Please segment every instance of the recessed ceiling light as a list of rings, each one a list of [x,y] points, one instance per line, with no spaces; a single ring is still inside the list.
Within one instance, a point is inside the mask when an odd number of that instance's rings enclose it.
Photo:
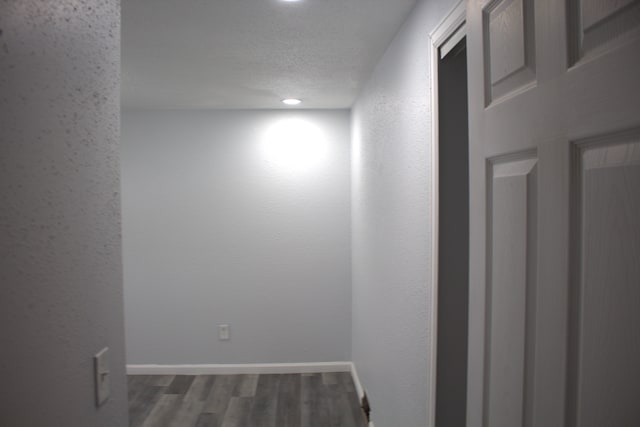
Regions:
[[[290,98],[282,100],[283,103],[287,105],[297,105],[301,103],[302,101],[299,99]]]

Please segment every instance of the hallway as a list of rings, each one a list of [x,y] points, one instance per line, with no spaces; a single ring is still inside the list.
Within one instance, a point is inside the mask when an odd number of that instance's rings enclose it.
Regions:
[[[0,325],[1,427],[117,427],[136,426],[314,426],[359,427],[357,399],[366,395],[371,407],[369,427],[439,427],[436,417],[441,367],[453,360],[441,351],[453,336],[468,357],[460,402],[449,408],[466,427],[636,427],[640,425],[640,262],[640,0],[5,0],[0,2]],[[468,184],[468,196],[438,183],[447,164],[439,159],[438,59],[465,36],[468,101],[468,156],[452,179]],[[443,332],[441,259],[468,266],[468,301],[452,304],[468,317],[467,332]],[[445,252],[439,245],[445,195],[449,191],[470,203],[455,209],[468,215],[468,248]],[[352,371],[353,385],[345,375],[289,375],[293,372],[339,371]],[[223,377],[187,376],[196,373],[235,375]]]

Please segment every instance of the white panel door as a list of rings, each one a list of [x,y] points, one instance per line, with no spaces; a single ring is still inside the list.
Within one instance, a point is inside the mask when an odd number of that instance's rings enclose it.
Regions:
[[[640,0],[469,0],[467,11],[470,153],[470,269],[468,427],[640,427]]]

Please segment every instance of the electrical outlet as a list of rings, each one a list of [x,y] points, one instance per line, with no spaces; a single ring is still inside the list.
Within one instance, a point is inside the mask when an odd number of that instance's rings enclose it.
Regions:
[[[230,329],[228,324],[221,324],[218,326],[219,340],[223,341],[231,339],[230,338]]]
[[[106,347],[94,356],[95,393],[96,401],[96,406],[100,406],[106,402],[110,394],[110,374],[108,358],[108,348]]]

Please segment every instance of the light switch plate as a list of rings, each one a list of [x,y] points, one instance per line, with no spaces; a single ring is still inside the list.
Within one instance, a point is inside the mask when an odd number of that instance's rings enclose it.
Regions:
[[[108,357],[108,348],[106,347],[94,356],[94,370],[95,380],[96,406],[101,406],[108,400],[110,393],[110,375]]]

